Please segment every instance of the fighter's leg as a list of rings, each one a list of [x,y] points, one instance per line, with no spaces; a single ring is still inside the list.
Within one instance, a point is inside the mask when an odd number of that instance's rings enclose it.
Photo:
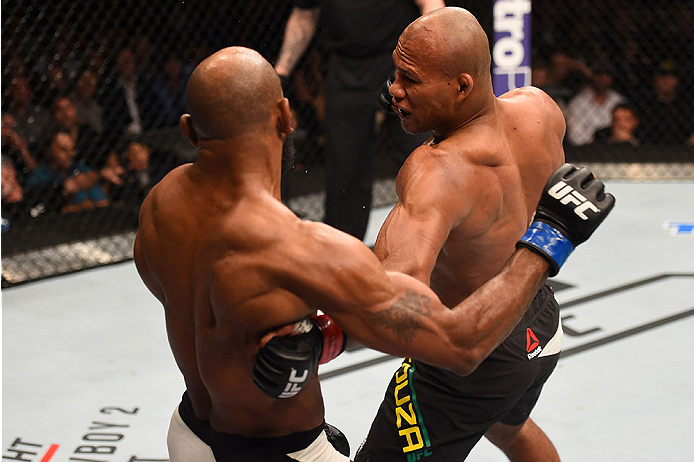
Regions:
[[[555,462],[560,460],[557,452],[553,444],[548,437],[529,417],[531,412],[538,400],[544,384],[555,368],[558,361],[559,354],[552,354],[546,357],[536,358],[540,372],[536,383],[526,391],[513,408],[498,422],[488,429],[484,436],[503,451],[512,462],[539,461]],[[546,345],[545,351],[551,351],[551,345]],[[562,332],[559,325],[558,332]]]
[[[492,423],[481,422],[468,414],[472,407],[467,399],[447,387],[449,379],[456,377],[452,372],[440,371],[441,379],[435,383],[426,377],[415,373],[415,368],[421,368],[425,366],[406,359],[391,380],[383,400],[373,421],[367,437],[357,452],[354,462],[408,462],[413,461],[442,462],[463,460]]]
[[[516,426],[511,426],[500,423],[497,423],[490,428],[485,435],[487,439],[497,446],[506,454],[510,461],[517,462],[533,461],[554,462],[560,461],[559,456],[553,444],[544,432],[537,425],[529,417],[523,424]]]

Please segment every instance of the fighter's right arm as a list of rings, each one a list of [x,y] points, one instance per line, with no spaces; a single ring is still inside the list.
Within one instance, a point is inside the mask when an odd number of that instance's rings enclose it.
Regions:
[[[277,274],[278,282],[286,290],[293,293],[311,306],[319,307],[355,339],[368,346],[398,356],[409,356],[463,375],[470,374],[514,328],[551,270],[554,274],[574,247],[585,241],[606,217],[614,206],[614,196],[604,192],[604,185],[586,168],[578,169],[567,163],[555,172],[544,190],[535,222],[519,243],[518,249],[497,275],[452,309],[446,308],[428,286],[403,273],[386,273],[374,255],[358,240],[324,225],[304,221],[292,235],[302,237],[291,241],[289,250],[279,256],[284,269]]]
[[[324,230],[324,238],[313,239],[312,249],[291,266],[296,270],[288,285],[297,296],[328,314],[352,337],[369,347],[398,356],[410,356],[464,375],[470,373],[510,332],[520,319],[547,276],[549,266],[546,259],[533,252],[517,252],[500,273],[471,296],[452,309],[445,307],[430,288],[412,277],[396,272],[385,272],[375,257],[361,242],[333,230]]]
[[[409,356],[463,375],[469,374],[515,326],[548,274],[548,262],[539,254],[526,249],[519,249],[500,273],[458,306],[451,310],[442,305],[438,298],[426,285],[402,273],[385,273],[370,251],[359,241],[334,230],[330,233],[343,241],[332,244],[316,242],[311,246],[312,252],[304,252],[304,257],[294,261],[283,260],[289,269],[286,274],[285,287],[311,305],[319,306],[347,332],[366,346],[398,356]],[[274,337],[257,353],[253,370],[254,383],[268,396],[285,399],[298,393],[323,355],[326,337],[314,329],[298,335]],[[330,252],[327,262],[325,251]]]
[[[365,345],[399,356],[409,356],[463,374],[471,373],[511,331],[517,324],[548,274],[555,275],[573,249],[589,237],[614,207],[615,198],[604,190],[604,186],[586,167],[578,169],[569,163],[557,169],[546,185],[541,197],[534,222],[518,244],[533,251],[536,255],[516,252],[497,275],[452,309],[448,311],[426,284],[400,273],[384,273],[373,257],[360,242],[338,232],[324,231],[334,238],[312,239],[312,255],[329,256],[329,260],[315,262],[311,269],[306,268],[303,284],[299,281],[297,295],[334,318],[343,329]]]
[[[468,216],[476,201],[483,200],[476,191],[486,191],[485,184],[487,178],[480,179],[481,175],[475,167],[463,167],[461,161],[454,177],[446,165],[432,159],[439,155],[436,150],[428,146],[420,146],[409,156],[417,161],[404,163],[397,177],[397,191],[399,199],[385,220],[380,230],[374,248],[374,252],[386,270],[401,272],[414,277],[427,285],[439,254],[452,229],[457,226]]]
[[[294,7],[287,21],[279,55],[276,61],[275,68],[276,72],[282,77],[287,78],[291,73],[313,38],[320,13],[320,7],[306,9]]]

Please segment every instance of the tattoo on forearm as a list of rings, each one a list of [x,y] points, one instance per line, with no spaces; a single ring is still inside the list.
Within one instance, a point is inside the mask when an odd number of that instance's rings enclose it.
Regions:
[[[404,296],[400,298],[388,308],[377,312],[365,311],[368,320],[375,325],[380,325],[386,327],[392,331],[407,343],[412,342],[417,331],[420,327],[419,321],[422,316],[431,316],[431,310],[428,305],[430,298],[413,290],[408,290]]]

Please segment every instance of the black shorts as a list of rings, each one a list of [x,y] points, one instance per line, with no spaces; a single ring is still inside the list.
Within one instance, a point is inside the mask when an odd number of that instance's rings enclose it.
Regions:
[[[477,442],[492,425],[498,422],[514,426],[524,423],[537,401],[543,386],[557,364],[562,336],[559,314],[559,308],[549,284],[545,284],[516,328],[471,375],[463,377],[448,371],[406,358],[392,379],[365,442],[355,458],[355,462],[432,461],[463,461]]]
[[[247,462],[295,462],[302,459],[288,456],[306,449],[318,440],[321,444],[317,449],[326,456],[324,460],[337,461],[348,461],[347,457],[338,453],[339,449],[348,455],[350,448],[341,432],[325,423],[313,429],[307,431],[294,433],[286,436],[266,438],[259,437],[251,438],[219,432],[213,429],[205,422],[198,419],[193,410],[192,403],[186,391],[178,408],[178,413],[182,421],[200,441],[209,447],[206,451],[211,451],[216,462],[242,461]],[[176,437],[186,440],[185,436],[179,431]],[[178,453],[193,454],[184,448]],[[179,454],[178,459],[187,459]]]

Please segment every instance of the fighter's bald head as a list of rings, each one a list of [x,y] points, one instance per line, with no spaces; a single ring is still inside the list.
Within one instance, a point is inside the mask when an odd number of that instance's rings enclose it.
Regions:
[[[187,84],[186,97],[192,124],[198,137],[202,139],[214,140],[227,139],[244,133],[266,131],[274,128],[272,117],[282,96],[279,78],[270,63],[254,50],[242,47],[229,47],[215,53],[200,63],[192,74]]]
[[[435,10],[417,19],[406,28],[399,40],[398,47],[410,47],[412,43],[418,43],[427,58],[432,61],[447,74],[452,77],[461,73],[467,73],[477,78],[477,82],[491,81],[490,76],[491,57],[487,35],[475,17],[468,11],[462,8],[454,7],[448,7]]]

